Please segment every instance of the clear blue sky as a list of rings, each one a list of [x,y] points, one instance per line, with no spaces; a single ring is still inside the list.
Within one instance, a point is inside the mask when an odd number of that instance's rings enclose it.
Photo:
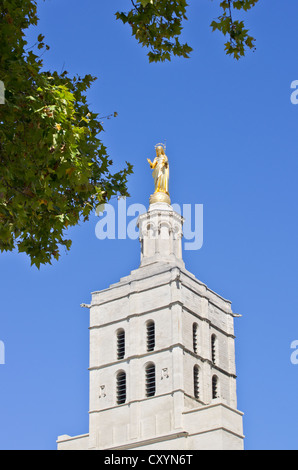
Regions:
[[[131,36],[129,28],[114,19],[114,12],[130,7],[130,1],[116,0],[48,0],[39,2],[40,25],[30,35],[31,45],[39,32],[43,33],[51,49],[43,56],[45,68],[82,75],[90,73],[98,77],[88,96],[90,107],[103,116],[118,111],[118,118],[106,121],[103,138],[117,169],[127,160],[134,165],[134,175],[129,178],[130,202],[147,205],[153,182],[146,158],[154,158],[154,144],[166,139],[171,168],[171,198],[174,203],[204,204],[204,243],[201,250],[184,252],[185,267],[213,290],[232,301],[233,310],[243,316],[235,320],[238,407],[244,414],[245,449],[298,449],[298,410],[297,401],[298,365],[291,364],[291,341],[298,340],[297,289],[297,229],[298,107],[291,103],[291,82],[298,79],[297,55],[298,31],[297,27],[298,7],[297,0],[262,0],[246,17],[247,23],[257,40],[257,51],[238,62],[224,55],[224,40],[219,33],[212,33],[209,24],[217,16],[219,1],[191,0],[183,36],[194,49],[190,60],[176,59],[170,63],[148,64],[146,53]],[[90,302],[90,292],[102,289],[117,281],[139,265],[139,242],[130,240],[98,240],[95,235],[97,219],[94,215],[90,221],[69,231],[74,243],[71,251],[51,266],[34,269],[24,254],[0,254],[1,280],[0,339],[5,345],[5,364],[0,366],[0,449],[55,449],[57,435],[64,434],[74,435],[88,432],[88,357],[89,351],[88,310],[80,308],[81,302]]]

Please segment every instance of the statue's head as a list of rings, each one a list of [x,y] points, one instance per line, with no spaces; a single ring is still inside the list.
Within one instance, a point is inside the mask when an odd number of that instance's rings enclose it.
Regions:
[[[166,146],[163,144],[159,144],[161,143],[157,144],[155,147],[157,156],[158,155],[163,155],[165,154],[165,150]]]

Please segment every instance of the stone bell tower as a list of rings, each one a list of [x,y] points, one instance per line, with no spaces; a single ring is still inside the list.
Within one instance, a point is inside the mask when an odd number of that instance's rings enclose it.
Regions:
[[[243,438],[242,414],[237,408],[235,358],[234,315],[231,308],[231,302],[212,291],[185,268],[183,260],[181,243],[183,218],[172,209],[168,189],[168,171],[169,165],[163,146],[156,147],[157,155],[153,163],[149,160],[155,183],[155,192],[151,197],[148,211],[139,217],[138,223],[141,246],[141,259],[139,268],[106,289],[92,294],[90,309],[90,379],[89,434],[72,437],[65,435],[58,437],[58,449],[127,449],[176,450],[243,449]]]

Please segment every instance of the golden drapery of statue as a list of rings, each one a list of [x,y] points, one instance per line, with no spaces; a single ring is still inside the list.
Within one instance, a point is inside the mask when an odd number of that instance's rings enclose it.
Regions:
[[[160,202],[164,202],[170,204],[169,189],[169,164],[168,159],[165,153],[165,144],[157,144],[155,147],[156,152],[156,156],[152,163],[150,159],[147,159],[151,168],[153,171],[153,175],[154,180],[155,190],[154,194],[150,198],[150,204]]]

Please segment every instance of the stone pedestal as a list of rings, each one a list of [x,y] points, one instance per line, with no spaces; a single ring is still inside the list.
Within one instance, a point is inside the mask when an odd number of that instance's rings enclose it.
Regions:
[[[156,192],[150,196],[150,205],[158,203],[165,203],[169,205],[171,204],[170,196],[166,193],[161,191],[160,192]]]
[[[147,265],[157,261],[165,261],[177,263],[177,265],[184,266],[182,258],[182,232],[183,218],[173,210],[172,206],[163,202],[161,203],[155,203],[150,205],[148,212],[140,216],[138,220],[139,238],[141,245],[141,266]]]

